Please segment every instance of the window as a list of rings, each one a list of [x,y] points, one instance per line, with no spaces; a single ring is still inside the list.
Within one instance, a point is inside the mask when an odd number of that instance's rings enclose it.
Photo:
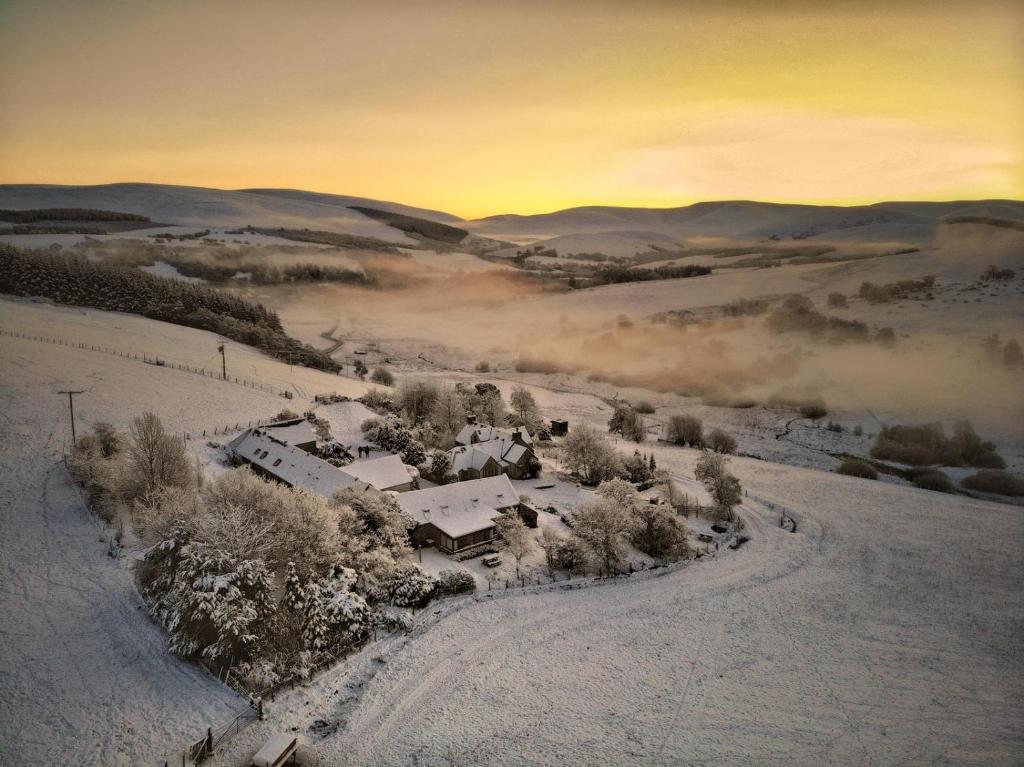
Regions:
[[[275,461],[273,464],[275,467],[281,464],[282,460],[280,458],[276,460]]]

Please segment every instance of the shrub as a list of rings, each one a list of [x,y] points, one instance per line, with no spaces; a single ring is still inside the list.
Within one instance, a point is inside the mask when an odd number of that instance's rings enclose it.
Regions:
[[[958,466],[968,465],[982,468],[1005,469],[1005,462],[995,451],[993,443],[981,440],[968,421],[961,421],[956,424],[953,437],[947,437],[941,424],[935,423],[916,425],[898,425],[882,428],[871,451],[872,457],[904,463],[913,466],[941,465]]]
[[[832,308],[842,308],[848,306],[847,299],[843,293],[833,292],[828,295],[827,301],[827,305]]]
[[[361,397],[357,400],[373,411],[380,413],[389,413],[394,412],[396,408],[394,400],[390,393],[375,388],[371,388]]]
[[[483,373],[487,373],[491,371],[491,366],[489,362],[485,361],[481,361],[476,364],[475,368],[476,372]]]
[[[707,446],[713,451],[724,454],[730,454],[735,453],[737,446],[737,441],[733,436],[722,430],[716,428],[708,435],[707,442]]]
[[[386,386],[393,386],[395,381],[394,375],[388,370],[382,367],[378,367],[372,372],[371,379],[372,382]]]
[[[828,412],[827,408],[823,400],[818,399],[804,403],[800,406],[799,411],[805,418],[816,420],[824,417]]]
[[[962,487],[972,490],[1008,496],[1024,496],[1024,479],[1006,471],[991,469],[983,469],[972,475],[964,478],[961,482]]]
[[[936,471],[922,474],[917,477],[913,480],[913,484],[918,488],[945,493],[955,493],[955,488],[948,476],[941,472]]]
[[[437,593],[443,596],[450,596],[465,593],[470,593],[476,590],[476,584],[475,580],[471,574],[462,570],[443,570],[438,574],[436,588]]]
[[[635,411],[642,414],[651,414],[655,412],[655,408],[652,404],[645,400],[642,400],[634,406]]]
[[[878,474],[874,467],[864,461],[856,459],[845,459],[835,471],[839,474],[873,480],[877,480]]]
[[[665,433],[665,441],[679,445],[686,445],[697,448],[702,447],[704,443],[702,422],[694,416],[682,415],[675,415],[670,418]]]

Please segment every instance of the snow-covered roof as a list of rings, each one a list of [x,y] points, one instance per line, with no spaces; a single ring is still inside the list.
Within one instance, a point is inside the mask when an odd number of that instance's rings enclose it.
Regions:
[[[289,421],[269,424],[264,427],[277,439],[289,445],[305,444],[316,441],[316,435],[310,422],[304,419],[297,419]]]
[[[405,465],[397,455],[387,455],[387,456],[355,462],[344,467],[343,471],[361,481],[365,482],[382,491],[398,487],[409,483],[412,478],[409,467]]]
[[[417,524],[432,524],[447,535],[457,537],[488,528],[493,525],[493,520],[504,509],[519,504],[519,496],[506,475],[455,483],[397,495],[396,500],[403,512],[412,517]]]
[[[252,428],[230,442],[228,448],[233,453],[289,485],[330,497],[336,492],[354,486],[369,490],[370,484],[296,447],[284,443],[261,428]]]
[[[504,437],[453,448],[449,453],[454,472],[472,469],[479,470],[486,464],[489,458],[493,458],[501,465],[515,464],[519,461],[529,448]]]
[[[516,434],[527,445],[533,445],[533,440],[526,428],[517,428],[513,430],[508,430],[488,425],[474,424],[466,424],[455,438],[456,444],[467,445],[495,440],[503,440],[514,441]]]

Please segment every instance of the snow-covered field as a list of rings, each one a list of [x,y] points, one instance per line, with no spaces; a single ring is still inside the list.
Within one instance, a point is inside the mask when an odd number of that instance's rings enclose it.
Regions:
[[[796,535],[780,531],[772,512],[746,511],[755,540],[735,553],[657,577],[645,576],[578,591],[556,591],[503,599],[485,599],[452,615],[412,642],[376,674],[343,732],[318,744],[324,763],[504,765],[623,764],[875,764],[1019,764],[1024,742],[1019,725],[1024,712],[1022,557],[1019,544],[1024,530],[1020,510],[794,469],[739,461],[737,472],[754,492],[786,500],[800,520]]]
[[[74,401],[79,433],[101,419],[125,428],[132,417],[150,409],[173,431],[194,433],[218,425],[269,417],[285,406],[304,410],[309,401],[287,400],[269,393],[116,356],[0,335],[0,764],[156,765],[179,759],[179,751],[210,727],[227,723],[245,704],[230,690],[196,667],[167,653],[165,633],[147,617],[133,582],[130,556],[118,561],[107,556],[109,533],[84,509],[59,460],[70,440],[67,399],[59,389],[85,389]],[[159,353],[170,360],[199,364],[217,352],[215,335],[131,316],[7,300],[0,302],[0,327],[9,332],[29,332]],[[358,393],[365,387],[357,382],[275,362],[247,347],[230,347],[235,363],[265,382],[305,391],[337,390]]]
[[[799,522],[795,535],[778,529],[778,514],[751,497],[742,512],[754,540],[728,555],[570,591],[546,588],[439,603],[425,610],[411,636],[387,639],[268,705],[268,720],[242,732],[215,761],[227,765],[245,765],[264,737],[293,727],[324,764],[387,765],[742,764],[1020,764],[1024,744],[1019,723],[1024,719],[1024,521],[1019,508],[752,460],[734,458],[733,469],[753,496],[786,505]],[[241,707],[235,695],[207,675],[167,654],[164,634],[144,615],[127,561],[107,558],[103,532],[88,515],[56,463],[68,436],[65,388],[86,389],[75,401],[81,427],[103,418],[123,427],[137,413],[153,409],[172,430],[191,432],[304,408],[314,393],[332,391],[357,397],[366,384],[282,364],[239,345],[229,347],[229,366],[296,393],[294,399],[107,354],[0,335],[0,549],[3,576],[0,580],[0,763],[158,764]],[[219,362],[214,335],[125,315],[3,299],[0,312],[2,329],[116,346],[208,368]],[[607,418],[607,404],[591,393],[533,389],[544,411],[594,423]],[[690,477],[696,452],[648,443],[661,468]],[[350,406],[321,409],[341,437],[354,437],[363,413]],[[549,497],[563,506],[571,487],[556,484]],[[319,718],[336,731],[323,737],[309,730]],[[522,487],[540,503],[543,491]]]

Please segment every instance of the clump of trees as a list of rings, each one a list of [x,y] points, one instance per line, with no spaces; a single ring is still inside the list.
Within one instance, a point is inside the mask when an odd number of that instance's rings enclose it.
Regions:
[[[994,265],[989,265],[981,275],[979,279],[983,282],[1002,281],[1012,280],[1017,275],[1013,269],[1005,268],[1000,268]]]
[[[598,487],[596,497],[580,505],[571,515],[573,534],[580,540],[603,574],[613,574],[628,552],[629,543],[648,555],[661,559],[681,557],[688,553],[685,524],[670,506],[658,503],[653,504],[644,499],[629,482],[616,478],[604,482]],[[559,550],[553,547],[553,558]]]
[[[896,425],[882,428],[871,451],[871,456],[881,460],[887,460],[914,466],[942,465],[951,466],[969,466],[981,468],[1005,469],[1005,461],[998,454],[993,443],[981,439],[969,421],[962,420],[955,423],[953,433],[948,437],[941,423],[929,423],[917,425]]]
[[[306,673],[312,667],[362,644],[376,628],[393,625],[393,606],[420,606],[440,591],[436,581],[408,562],[410,521],[390,496],[347,488],[330,499],[263,480],[246,468],[233,469],[203,483],[184,457],[180,442],[166,432],[154,415],[138,417],[126,435],[103,423],[81,439],[69,462],[76,477],[108,503],[118,502],[131,512],[140,540],[149,546],[138,573],[140,590],[153,616],[167,629],[172,652],[201,661],[219,671],[230,666],[251,684],[269,685],[285,677]]]
[[[724,454],[731,454],[736,452],[737,444],[737,440],[731,435],[720,429],[716,428],[711,431],[707,438],[706,443],[708,448],[716,452]]]
[[[595,270],[587,286],[669,279],[680,279],[706,275],[712,273],[712,267],[700,265],[664,266],[653,268],[631,268],[627,265],[616,265],[604,266]]]
[[[728,471],[728,458],[724,455],[706,449],[695,467],[695,478],[702,483],[713,500],[715,516],[722,520],[732,520],[734,516],[734,509],[742,500],[742,489],[740,481]]]
[[[793,295],[786,298],[782,304],[766,317],[766,326],[774,333],[806,332],[829,343],[866,342],[871,340],[870,330],[865,323],[833,316],[828,316],[816,310],[811,299],[803,295]]]
[[[974,474],[966,477],[961,482],[961,486],[967,489],[982,492],[1015,497],[1024,496],[1024,479],[1006,471],[994,469],[982,469]]]
[[[620,434],[625,438],[641,444],[646,438],[646,428],[642,417],[637,410],[627,403],[617,403],[613,414],[608,424],[610,432]]]
[[[337,373],[341,366],[326,354],[285,334],[277,315],[262,305],[210,287],[161,277],[116,265],[93,262],[83,256],[59,253],[23,252],[7,246],[0,246],[0,292],[23,296],[43,296],[58,303],[134,313],[155,319],[214,332],[255,347],[276,358]]]
[[[930,291],[933,287],[935,282],[935,277],[930,274],[918,280],[904,280],[880,285],[867,281],[863,282],[858,291],[858,295],[869,303],[874,304],[886,303],[895,300],[900,300],[912,297],[918,293]]]
[[[569,432],[563,443],[564,462],[569,470],[586,485],[596,485],[606,480],[619,476],[623,470],[621,461],[613,446],[606,437],[588,424],[581,424]]]
[[[418,467],[426,461],[427,456],[426,447],[400,419],[388,417],[366,419],[361,425],[361,430],[367,440],[377,445],[383,449],[400,455],[403,462],[409,465]]]
[[[395,376],[387,369],[383,367],[377,367],[370,376],[371,382],[390,387],[395,385]]]
[[[705,447],[702,421],[698,417],[687,415],[673,415],[666,426],[665,441],[677,445],[683,445],[695,448]]]

